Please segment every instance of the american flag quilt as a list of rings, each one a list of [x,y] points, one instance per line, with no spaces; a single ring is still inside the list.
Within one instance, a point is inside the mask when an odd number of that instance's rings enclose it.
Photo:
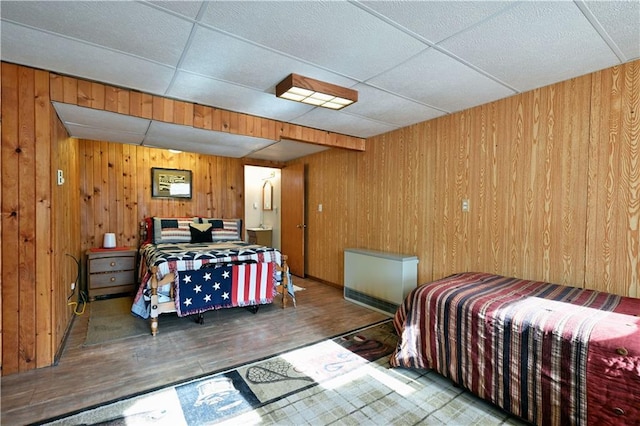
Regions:
[[[274,286],[273,277],[275,270],[274,263],[269,263],[229,264],[222,264],[215,267],[207,267],[194,271],[185,271],[177,273],[177,280],[175,303],[178,316],[184,316],[216,309],[272,303],[274,295]]]
[[[398,345],[390,360],[391,366],[433,369],[481,397],[537,425],[640,425],[640,299],[619,296],[595,291],[482,273],[461,273],[421,286],[408,295],[394,316],[394,324],[400,338]]]
[[[215,264],[225,265],[224,264],[248,262],[257,263],[273,263],[272,284],[272,292],[276,291],[275,286],[281,279],[281,272],[275,271],[275,265],[282,265],[282,255],[280,251],[274,248],[250,244],[240,240],[234,240],[209,243],[177,243],[145,244],[140,250],[140,284],[131,309],[132,313],[145,319],[150,317],[150,292],[151,266],[157,266],[157,279],[161,280],[165,275],[171,272],[196,271],[206,265]],[[160,288],[158,293],[162,299],[169,300],[169,285]]]

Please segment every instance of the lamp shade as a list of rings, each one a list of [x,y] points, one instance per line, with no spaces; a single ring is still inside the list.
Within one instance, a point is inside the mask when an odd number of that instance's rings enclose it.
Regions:
[[[103,248],[115,248],[116,246],[116,242],[115,233],[105,233],[104,235],[103,244]]]

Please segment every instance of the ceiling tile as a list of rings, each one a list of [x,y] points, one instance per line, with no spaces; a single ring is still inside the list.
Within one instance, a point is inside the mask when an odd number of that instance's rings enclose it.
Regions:
[[[345,113],[358,115],[370,119],[402,127],[431,119],[445,114],[445,112],[424,105],[364,84],[360,84],[352,88],[358,91],[358,101],[343,110]]]
[[[159,140],[152,143],[144,143],[143,145],[150,148],[167,149],[176,149],[185,152],[200,154],[205,155],[218,156],[236,158],[240,158],[251,152],[243,148],[232,147],[219,145],[204,145],[184,140],[180,141],[179,146],[174,142],[166,140]]]
[[[135,134],[111,129],[88,127],[72,124],[64,124],[70,136],[75,138],[108,142],[112,142],[137,145],[141,143],[144,138],[144,135]]]
[[[587,1],[586,4],[588,8],[602,26],[606,32],[621,50],[625,56],[625,60],[631,60],[636,58],[640,58],[640,1]]]
[[[253,153],[247,156],[251,158],[272,161],[288,161],[327,150],[329,147],[304,143],[283,139],[283,140]]]
[[[580,70],[580,75],[620,63],[617,58],[573,2],[556,1],[550,2],[527,1],[518,3],[507,11],[465,32],[445,41],[441,46],[451,52],[485,71],[519,91],[529,90],[576,76],[576,70]]]
[[[365,80],[409,58],[425,48],[424,44],[409,35],[356,6],[346,2],[322,2],[314,1],[292,2],[231,1],[231,2],[211,2],[201,21],[215,27],[262,45],[283,52],[340,74],[359,80]]]
[[[179,149],[211,155],[221,155],[239,158],[276,142],[275,141],[262,138],[242,136],[223,132],[219,132],[161,122],[153,121],[150,126],[144,141],[145,146]]]
[[[275,93],[275,86],[291,73],[295,73],[339,85],[349,87],[357,83],[350,79],[294,59],[271,49],[264,48],[228,35],[202,27],[198,27],[181,65],[181,69],[202,75],[242,85],[270,93]]]
[[[172,1],[160,0],[162,1],[150,1],[146,2],[161,8],[169,10],[184,16],[190,19],[196,19],[198,13],[204,2],[202,1],[190,1],[186,0]]]
[[[132,144],[137,144],[141,143],[150,124],[149,120],[106,111],[96,110],[89,108],[57,102],[52,102],[58,116],[63,123],[70,136],[75,138]]]
[[[2,18],[75,39],[106,47],[176,67],[189,36],[193,23],[139,2],[125,1],[42,1],[24,2],[2,1]]]
[[[145,134],[150,124],[150,120],[132,116],[106,111],[57,102],[52,102],[60,120],[65,123],[81,125],[80,126],[107,129],[115,129],[122,132],[132,133],[141,135]]]
[[[488,102],[514,94],[512,90],[494,81],[469,67],[434,49],[429,49],[411,60],[369,81],[369,84],[406,97],[444,111],[453,112]]]
[[[313,128],[324,129],[337,133],[364,138],[388,132],[399,127],[380,122],[371,120],[355,115],[342,111],[337,111],[318,107],[292,121],[292,123]]]
[[[72,40],[52,35],[3,21],[1,30],[2,44],[2,60],[44,69],[64,74],[79,76],[88,79],[124,87],[134,88],[140,91],[156,94],[163,94],[168,86],[174,73],[172,68],[158,64]]]
[[[361,4],[381,14],[401,26],[435,44],[449,37],[486,19],[510,6],[513,1],[383,1],[362,1]]]

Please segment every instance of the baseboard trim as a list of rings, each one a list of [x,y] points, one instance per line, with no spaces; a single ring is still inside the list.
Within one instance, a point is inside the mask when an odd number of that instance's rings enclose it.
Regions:
[[[344,287],[342,285],[338,284],[328,281],[309,275],[305,275],[307,276],[303,277],[312,280],[317,281],[323,284],[340,289],[343,289]]]

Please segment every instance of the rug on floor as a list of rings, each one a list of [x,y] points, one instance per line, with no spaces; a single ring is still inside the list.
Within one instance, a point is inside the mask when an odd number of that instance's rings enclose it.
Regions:
[[[136,396],[60,419],[52,424],[173,424],[196,425],[218,423],[233,419],[258,407],[273,403],[303,390],[342,376],[381,358],[387,358],[396,346],[397,338],[390,319],[378,324],[260,361],[170,387],[148,394]]]
[[[89,319],[87,334],[83,345],[88,346],[110,342],[126,338],[150,334],[150,330],[148,322],[131,314],[131,309],[133,298],[129,296],[106,299],[99,299],[88,303]]]
[[[129,338],[145,336],[152,338],[150,328],[150,321],[132,314],[131,309],[133,296],[94,300],[88,304],[89,319],[86,337],[83,346],[89,346],[107,343]],[[219,311],[211,310],[202,314],[203,320],[202,324],[196,321],[196,315],[179,317],[174,313],[170,313],[160,316],[160,329],[163,334],[175,331],[185,330],[189,328],[202,328],[216,325],[215,319]],[[261,305],[261,309],[268,309],[268,305]]]

